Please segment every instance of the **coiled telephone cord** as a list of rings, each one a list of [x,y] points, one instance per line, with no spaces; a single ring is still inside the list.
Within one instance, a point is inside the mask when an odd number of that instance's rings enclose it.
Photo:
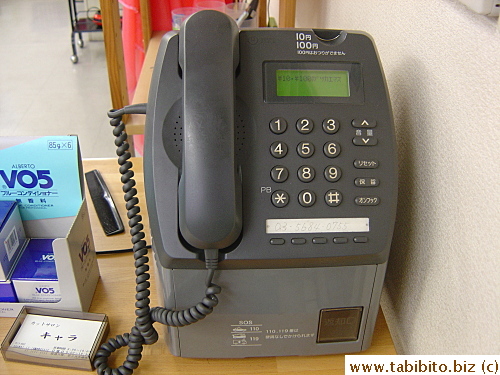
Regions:
[[[136,321],[130,332],[110,339],[100,347],[96,354],[94,365],[99,375],[131,375],[138,366],[142,355],[143,345],[149,345],[155,343],[158,339],[158,334],[153,325],[155,321],[169,326],[180,327],[195,323],[210,314],[218,303],[217,294],[221,293],[221,288],[212,282],[218,259],[218,251],[213,249],[205,250],[205,260],[208,271],[206,283],[205,297],[196,305],[188,309],[176,311],[160,307],[150,308],[149,271],[146,243],[144,239],[145,235],[143,231],[142,218],[136,194],[133,166],[130,157],[128,138],[122,118],[126,114],[146,114],[146,104],[138,104],[125,107],[118,110],[113,110],[108,113],[115,137],[118,159],[127,211],[136,269]],[[113,352],[128,345],[128,354],[122,366],[113,369],[108,366],[108,359]]]

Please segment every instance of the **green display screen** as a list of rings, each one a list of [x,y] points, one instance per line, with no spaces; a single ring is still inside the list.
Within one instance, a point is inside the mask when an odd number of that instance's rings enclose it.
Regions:
[[[344,70],[292,70],[278,69],[276,72],[276,96],[281,97],[350,97],[349,72]]]

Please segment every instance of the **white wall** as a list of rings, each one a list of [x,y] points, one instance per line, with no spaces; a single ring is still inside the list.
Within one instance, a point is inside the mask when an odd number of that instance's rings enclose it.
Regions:
[[[497,20],[475,14],[455,0],[416,1],[412,0],[387,1],[342,0],[298,0],[297,27],[316,27],[365,30],[375,38],[385,71],[392,101],[398,140],[400,173],[400,194],[396,229],[382,304],[399,354],[500,354],[500,261],[500,198],[500,33],[497,28]]]

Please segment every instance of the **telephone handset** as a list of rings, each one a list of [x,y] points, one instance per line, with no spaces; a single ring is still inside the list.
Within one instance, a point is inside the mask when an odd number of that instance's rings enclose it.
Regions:
[[[164,303],[166,309],[191,311],[190,307],[199,300],[200,287],[206,275],[205,267],[211,268],[206,295],[210,303],[217,300],[210,291],[212,277],[222,288],[219,304],[209,317],[187,327],[169,327],[167,334],[170,349],[174,355],[190,357],[234,357],[323,354],[360,351],[369,347],[376,319],[395,220],[397,194],[397,161],[391,109],[384,77],[373,41],[366,33],[334,30],[288,29],[260,29],[238,30],[233,20],[216,11],[201,11],[188,18],[178,33],[167,33],[160,45],[153,73],[147,108],[144,160],[145,187],[155,260]]]
[[[182,73],[183,89],[183,112],[184,116],[182,162],[178,192],[179,222],[180,235],[191,245],[199,249],[220,249],[228,247],[236,241],[240,234],[242,225],[241,210],[241,181],[237,169],[234,147],[234,91],[235,74],[238,63],[238,29],[235,23],[219,12],[214,12],[212,17],[200,17],[196,15],[189,19],[179,35],[179,65]],[[200,32],[214,27],[214,22],[217,26],[216,37],[209,32]]]

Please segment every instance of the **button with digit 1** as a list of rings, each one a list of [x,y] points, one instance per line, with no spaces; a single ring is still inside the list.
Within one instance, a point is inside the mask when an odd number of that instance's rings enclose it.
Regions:
[[[287,128],[287,122],[284,118],[280,117],[276,117],[271,120],[269,124],[270,129],[273,133],[277,134],[281,134],[285,132]]]

